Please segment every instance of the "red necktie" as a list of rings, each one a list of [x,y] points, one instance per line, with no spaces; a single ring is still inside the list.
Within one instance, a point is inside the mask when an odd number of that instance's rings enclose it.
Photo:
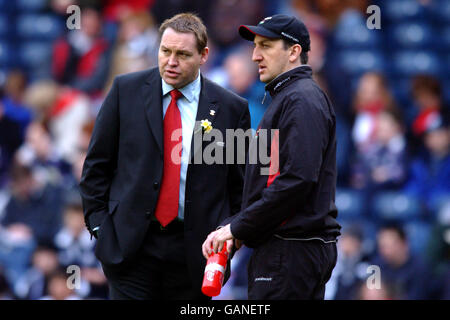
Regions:
[[[182,140],[181,131],[173,137],[180,137],[176,140],[172,140],[172,133],[176,130],[181,130],[182,125],[180,112],[176,102],[183,94],[179,91],[175,89],[169,92],[172,98],[164,118],[164,127],[163,131],[164,137],[164,162],[163,175],[160,192],[155,212],[155,216],[160,223],[164,227],[178,216],[179,200],[180,171],[181,165],[181,144]],[[180,150],[180,154],[174,154],[174,159],[172,159],[172,153],[177,144]]]

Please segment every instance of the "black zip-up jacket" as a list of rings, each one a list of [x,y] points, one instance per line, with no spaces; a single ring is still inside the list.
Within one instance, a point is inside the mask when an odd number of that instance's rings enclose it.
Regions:
[[[234,237],[243,241],[247,247],[255,247],[274,235],[284,238],[291,238],[307,240],[319,238],[325,241],[334,241],[340,234],[340,226],[337,222],[337,209],[335,205],[336,173],[336,123],[334,110],[328,98],[312,78],[312,69],[308,66],[301,66],[282,74],[265,86],[273,99],[260,123],[256,134],[250,144],[250,155],[246,169],[241,211],[231,220],[231,231]],[[262,164],[260,160],[252,162],[252,153],[258,150],[270,157],[270,164]],[[270,167],[270,174],[262,174],[261,169]],[[262,134],[265,128],[267,139]],[[279,129],[274,131],[270,135],[271,129]]]

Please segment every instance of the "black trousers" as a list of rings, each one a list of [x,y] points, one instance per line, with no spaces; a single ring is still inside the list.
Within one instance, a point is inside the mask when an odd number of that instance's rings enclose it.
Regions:
[[[112,266],[102,265],[104,273],[108,280],[109,287],[110,299],[117,300],[129,299],[136,300],[196,300],[209,299],[201,293],[201,289],[193,286],[187,265],[185,255],[183,223],[177,220],[168,225],[165,229],[161,229],[157,221],[151,222],[150,229],[142,246],[138,253],[134,259],[117,266]]]
[[[270,299],[275,300],[279,299],[286,300],[290,299],[315,300],[323,300],[325,292],[325,285],[331,276],[332,271],[336,264],[337,256],[337,252],[336,243],[325,243],[320,240],[301,241],[299,240],[284,240],[273,236],[269,241],[254,249],[248,265],[248,295],[249,299],[266,300]]]

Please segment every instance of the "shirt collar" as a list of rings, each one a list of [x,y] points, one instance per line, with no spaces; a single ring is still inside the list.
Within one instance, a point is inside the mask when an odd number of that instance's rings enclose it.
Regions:
[[[312,68],[308,65],[302,65],[283,73],[279,75],[265,86],[265,90],[269,92],[272,97],[277,93],[289,83],[290,83],[294,80],[301,78],[312,78]]]
[[[195,97],[200,91],[200,72],[199,70],[197,78],[182,88],[178,89],[188,101],[188,102],[192,102],[193,101]],[[167,84],[162,78],[162,90],[163,96],[164,96],[174,89],[173,85]]]

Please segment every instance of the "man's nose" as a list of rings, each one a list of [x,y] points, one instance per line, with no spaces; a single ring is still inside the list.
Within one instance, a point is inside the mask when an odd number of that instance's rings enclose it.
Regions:
[[[260,62],[262,59],[262,57],[258,49],[256,48],[254,48],[252,56],[252,60],[256,62]]]
[[[170,66],[174,66],[178,65],[178,61],[175,55],[173,54],[171,55],[170,56],[168,62],[168,63]]]

